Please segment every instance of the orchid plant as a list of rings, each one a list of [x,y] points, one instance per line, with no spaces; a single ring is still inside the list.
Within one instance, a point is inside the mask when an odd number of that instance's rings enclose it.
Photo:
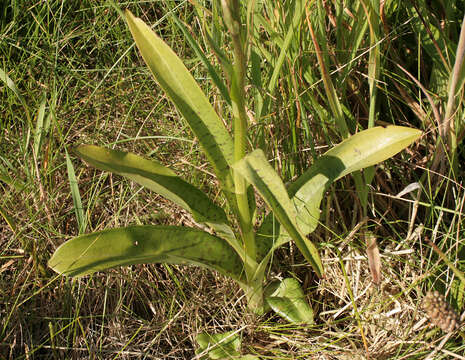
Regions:
[[[317,246],[307,237],[318,225],[321,201],[329,185],[345,175],[380,162],[396,154],[417,139],[422,134],[418,130],[398,126],[374,127],[351,136],[325,153],[295,181],[286,187],[261,150],[247,151],[248,119],[246,113],[246,64],[239,15],[239,1],[222,1],[225,23],[230,33],[234,51],[234,60],[227,95],[231,103],[232,133],[227,130],[222,119],[229,118],[224,114],[218,114],[181,60],[161,38],[156,35],[148,25],[127,10],[124,16],[139,50],[155,79],[172,101],[192,130],[212,167],[227,205],[227,211],[197,188],[160,163],[133,154],[92,145],[80,145],[73,150],[75,154],[96,168],[123,176],[156,192],[189,212],[196,223],[204,225],[201,229],[182,226],[159,226],[147,225],[116,228],[79,236],[61,245],[49,261],[49,266],[61,274],[76,277],[119,266],[146,263],[169,263],[198,265],[214,270],[235,280],[244,291],[250,311],[261,314],[270,308],[290,321],[313,323],[313,313],[298,282],[294,279],[285,279],[272,287],[265,287],[266,270],[274,251],[292,240],[319,277],[323,276],[324,270]],[[263,199],[270,211],[259,224],[254,224],[256,205],[254,188]]]

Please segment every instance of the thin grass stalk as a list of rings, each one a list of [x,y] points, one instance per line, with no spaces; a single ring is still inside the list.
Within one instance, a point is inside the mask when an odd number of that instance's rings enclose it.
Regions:
[[[368,344],[363,329],[363,327],[359,311],[358,310],[354,295],[352,291],[351,285],[345,267],[342,255],[339,251],[337,251],[341,268],[345,282],[346,286],[354,311],[355,316],[360,332],[363,343],[367,357],[367,359],[370,359],[369,352]]]
[[[379,78],[380,70],[380,53],[378,41],[379,37],[379,21],[376,20],[377,15],[375,9],[379,8],[379,0],[372,0],[372,3],[367,6],[362,0],[361,3],[366,14],[370,32],[370,48],[368,70],[368,76],[370,100],[369,112],[368,127],[369,128],[373,127],[376,120],[376,105],[377,89],[376,82]]]
[[[455,61],[452,74],[449,85],[448,101],[446,107],[443,124],[444,130],[443,139],[444,137],[444,143],[448,143],[451,153],[452,167],[455,176],[457,173],[457,160],[456,156],[457,146],[457,125],[455,116],[456,104],[456,95],[458,91],[457,87],[465,58],[465,16],[464,16],[461,29],[458,46],[457,47]]]
[[[376,111],[377,95],[377,82],[379,78],[381,66],[380,61],[380,46],[379,42],[380,34],[380,19],[375,10],[380,8],[380,4],[379,0],[372,0],[371,3],[365,4],[365,1],[360,1],[366,16],[370,32],[370,48],[368,66],[369,102],[369,107],[368,128],[374,127],[377,115]],[[368,185],[372,182],[374,175],[374,167],[370,167],[364,170],[364,175],[359,177],[364,178],[365,182],[361,183],[356,179],[357,192],[358,192],[361,203],[363,216],[367,216],[368,194]]]
[[[333,84],[328,70],[322,55],[322,52],[317,39],[313,28],[310,19],[309,9],[307,7],[306,16],[307,24],[308,26],[316,54],[326,94],[328,98],[328,102],[332,112],[335,117],[336,124],[340,134],[344,138],[350,137],[349,130],[344,118],[344,116],[341,105],[339,101]]]
[[[300,25],[303,14],[309,0],[295,0],[294,5],[294,12],[292,20],[287,32],[277,60],[274,66],[272,74],[267,87],[268,94],[265,98],[264,102],[257,107],[256,114],[256,119],[259,120],[262,115],[267,115],[268,109],[272,98],[271,98],[276,88],[278,82],[278,78],[283,66],[291,44]]]

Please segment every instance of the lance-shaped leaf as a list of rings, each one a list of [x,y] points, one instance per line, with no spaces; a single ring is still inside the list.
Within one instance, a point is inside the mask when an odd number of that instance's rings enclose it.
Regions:
[[[167,44],[162,41],[142,20],[133,16],[131,12],[126,10],[126,19],[130,30],[143,58],[150,69],[155,79],[174,103],[184,117],[199,141],[209,160],[214,168],[217,175],[224,185],[230,186],[230,177],[229,167],[233,161],[233,143],[230,135],[221,120],[196,82],[183,63]]]
[[[285,229],[291,238],[295,241],[297,246],[305,257],[311,264],[320,277],[323,272],[323,267],[317,250],[313,243],[301,232],[296,223],[296,215],[294,206],[290,199],[283,183],[276,172],[267,161],[265,156],[262,150],[259,149],[254,151],[232,166],[237,171],[250,183],[255,187],[272,211],[280,223]]]
[[[66,242],[57,249],[47,264],[58,273],[70,276],[83,276],[99,271],[119,266],[146,263],[174,263],[181,264],[185,263],[198,265],[212,269],[231,277],[239,282],[243,282],[243,268],[241,259],[231,246],[221,239],[203,231],[186,227],[170,226],[133,226],[122,228],[111,229],[80,236]]]
[[[134,154],[105,148],[92,145],[82,145],[74,148],[74,153],[96,168],[121,175],[142,185],[154,191],[177,204],[191,213],[195,221],[216,224],[227,224],[228,221],[224,210],[211,201],[202,191],[178,177],[172,170],[152,160],[147,160]]]
[[[302,175],[288,188],[288,192],[295,206],[297,213],[297,224],[304,234],[312,233],[318,224],[321,200],[328,186],[336,180],[350,173],[376,164],[393,156],[419,138],[421,131],[411,128],[396,126],[375,127],[359,132],[337,145],[322,156]],[[281,232],[279,224],[273,222],[272,213],[265,220],[257,232],[257,243],[260,242],[261,255],[264,257],[269,249],[279,246],[289,240],[289,236]]]
[[[334,181],[350,173],[379,163],[393,156],[408,146],[421,135],[421,131],[407,127],[395,126],[375,127],[360,132],[345,140],[327,152],[321,157],[300,177],[290,186],[288,191],[297,209],[299,226],[305,234],[312,233],[318,224],[320,203],[326,189]]]

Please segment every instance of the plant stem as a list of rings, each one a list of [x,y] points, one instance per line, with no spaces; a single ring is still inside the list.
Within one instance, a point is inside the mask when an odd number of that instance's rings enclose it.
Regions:
[[[247,145],[247,117],[245,107],[245,100],[246,96],[245,89],[246,63],[241,35],[240,10],[240,4],[238,0],[222,0],[222,4],[225,23],[230,33],[232,39],[234,60],[233,69],[233,73],[231,79],[231,95],[234,126],[234,160],[239,161],[245,156]],[[255,240],[247,192],[247,184],[244,178],[236,172],[234,174],[234,180],[239,222],[246,252],[254,261],[256,258]],[[246,266],[246,269],[248,277],[252,276],[255,271],[254,267]]]
[[[246,285],[248,286],[241,286],[244,292],[247,300],[248,308],[254,313],[261,316],[264,312],[264,301],[263,278],[255,278]]]
[[[448,142],[450,152],[452,159],[452,163],[453,175],[456,176],[457,172],[457,127],[456,129],[457,123],[454,111],[456,107],[456,95],[458,91],[457,86],[459,83],[459,79],[465,59],[465,15],[462,22],[459,42],[457,46],[455,62],[452,74],[449,81],[449,85],[448,100],[444,117],[444,136],[444,143]]]

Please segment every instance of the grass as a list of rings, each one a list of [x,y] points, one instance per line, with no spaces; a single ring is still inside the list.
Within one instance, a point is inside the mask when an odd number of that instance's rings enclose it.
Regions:
[[[90,169],[72,156],[67,165],[66,152],[73,144],[90,143],[127,150],[171,164],[177,173],[215,195],[215,188],[195,141],[170,102],[153,82],[136,51],[126,26],[113,6],[98,1],[11,2],[0,6],[0,68],[12,81],[1,84],[0,129],[0,359],[121,358],[187,359],[195,357],[195,336],[201,332],[241,331],[244,351],[270,359],[303,358],[348,358],[402,359],[447,358],[463,356],[465,348],[458,334],[447,335],[428,327],[419,303],[428,289],[440,289],[459,312],[463,312],[463,284],[425,239],[433,241],[456,267],[463,271],[463,150],[459,147],[462,136],[463,93],[460,80],[455,104],[453,133],[441,133],[439,125],[452,121],[443,117],[448,103],[448,82],[455,60],[464,8],[462,2],[449,2],[443,7],[388,3],[381,18],[376,7],[360,2],[349,3],[350,14],[339,6],[318,2],[302,8],[302,21],[294,31],[289,31],[297,6],[290,2],[265,2],[256,20],[248,92],[251,114],[261,113],[251,124],[250,142],[263,148],[286,180],[297,176],[318,155],[345,135],[335,118],[346,122],[350,132],[376,124],[394,123],[424,129],[425,135],[418,144],[376,168],[365,206],[356,193],[353,178],[347,177],[329,191],[328,200],[323,204],[322,223],[312,236],[319,242],[327,276],[318,283],[293,245],[276,253],[278,265],[270,269],[270,278],[293,276],[302,282],[316,315],[316,327],[293,326],[271,315],[258,318],[248,315],[239,288],[225,277],[192,267],[165,265],[131,266],[75,281],[55,275],[45,264],[58,245],[79,233],[132,224],[194,224],[188,215],[161,198],[119,177]],[[211,39],[226,53],[230,46],[219,18],[209,1],[204,4],[213,15],[187,2],[119,2],[120,8],[128,8],[153,26],[185,61],[218,108],[225,106],[202,63],[171,16],[176,13],[212,64],[219,69],[204,28],[212,28]],[[376,234],[381,254],[382,283],[377,287],[372,285],[362,233],[368,230]],[[420,182],[420,188],[398,199],[394,196],[411,183]],[[451,153],[439,149],[452,138],[459,144]],[[316,56],[315,43],[321,48],[321,59]],[[433,104],[412,77],[422,84]],[[361,221],[365,210],[370,221]],[[372,22],[362,21],[368,13]]]

